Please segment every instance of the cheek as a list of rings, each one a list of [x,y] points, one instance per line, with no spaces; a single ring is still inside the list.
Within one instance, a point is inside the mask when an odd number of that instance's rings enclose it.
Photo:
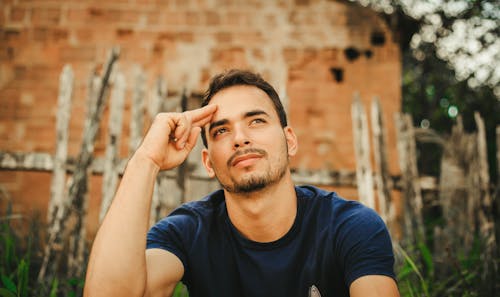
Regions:
[[[215,147],[214,146],[213,151],[210,155],[210,162],[213,169],[214,167],[214,170],[218,170],[219,169],[223,166],[225,167],[225,163],[227,162],[228,154],[224,153],[221,149]]]

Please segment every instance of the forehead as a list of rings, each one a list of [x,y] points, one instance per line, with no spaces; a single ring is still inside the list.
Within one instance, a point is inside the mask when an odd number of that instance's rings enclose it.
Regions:
[[[227,88],[220,91],[213,96],[209,104],[215,104],[218,106],[217,110],[212,119],[213,122],[222,119],[236,117],[240,116],[246,112],[254,110],[261,110],[266,112],[272,117],[278,118],[278,116],[271,99],[264,91],[254,86],[242,85],[238,85]]]

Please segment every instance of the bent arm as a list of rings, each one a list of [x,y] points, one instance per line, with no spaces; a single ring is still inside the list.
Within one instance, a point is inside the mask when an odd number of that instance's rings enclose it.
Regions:
[[[185,160],[195,144],[202,126],[208,123],[217,107],[213,105],[182,113],[167,113],[157,115],[153,123],[140,146],[128,163],[121,182],[110,208],[95,238],[89,261],[84,291],[84,296],[143,296],[147,288],[156,288],[161,291],[165,287],[172,287],[171,282],[178,281],[183,273],[183,266],[175,256],[163,253],[157,259],[165,264],[163,269],[150,261],[146,261],[146,237],[148,228],[152,194],[156,177],[159,171],[175,168]]]
[[[181,279],[184,273],[184,268],[180,259],[172,253],[161,249],[148,249],[146,252],[147,274],[148,278],[147,281],[145,297],[159,297],[172,296],[174,290],[177,284]]]
[[[390,277],[381,275],[369,275],[358,278],[350,285],[350,297],[400,297],[397,285],[394,279]]]
[[[129,162],[113,202],[95,238],[88,266],[84,292],[86,296],[143,296],[147,280],[145,252],[146,240],[153,187],[159,168],[147,158],[143,158],[140,154],[135,154]]]

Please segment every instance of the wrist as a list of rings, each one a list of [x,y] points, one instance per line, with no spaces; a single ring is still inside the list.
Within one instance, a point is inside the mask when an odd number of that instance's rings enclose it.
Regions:
[[[152,170],[156,175],[160,170],[160,166],[149,157],[140,150],[137,150],[132,156],[129,161],[127,167],[131,166],[136,167],[147,168],[148,170]]]

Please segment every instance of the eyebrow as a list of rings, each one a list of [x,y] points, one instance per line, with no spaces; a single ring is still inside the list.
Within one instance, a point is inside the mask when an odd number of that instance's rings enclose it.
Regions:
[[[258,115],[264,115],[268,117],[269,117],[269,114],[262,110],[257,110],[259,109],[250,111],[244,113],[243,118],[247,118],[252,117]],[[213,129],[215,128],[226,124],[230,122],[229,121],[228,119],[222,119],[211,123],[208,130],[209,132]]]

